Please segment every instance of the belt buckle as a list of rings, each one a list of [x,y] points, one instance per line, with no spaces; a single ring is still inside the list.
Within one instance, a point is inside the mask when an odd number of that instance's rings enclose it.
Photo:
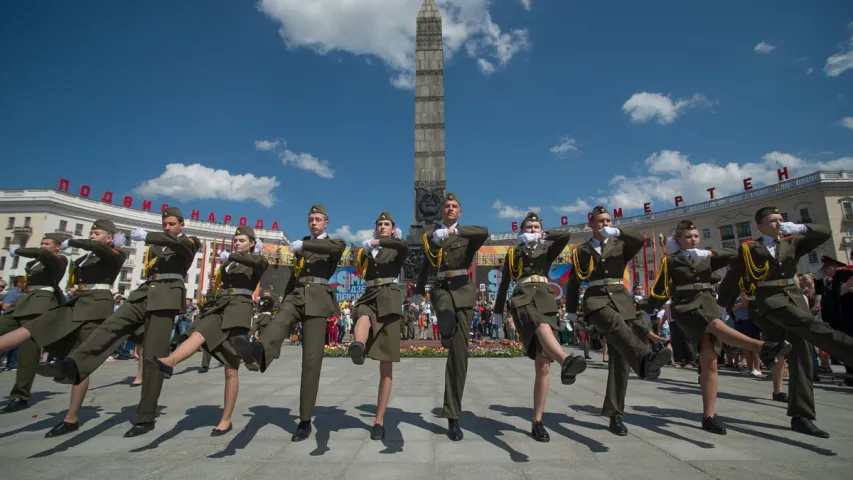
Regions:
[[[160,276],[159,274],[154,274],[150,276],[149,275],[149,280],[158,281]]]
[[[383,283],[383,279],[381,278],[374,280],[374,285],[382,285]]]
[[[313,277],[306,277],[303,279],[303,283],[307,285],[314,283],[313,281]]]
[[[787,279],[777,280],[777,285],[781,287],[784,287],[789,285],[789,283]]]
[[[88,289],[88,287],[84,284],[78,284],[76,287],[77,290],[82,291],[87,291]]]
[[[451,278],[456,274],[452,271],[446,271],[445,274],[445,278]]]
[[[236,288],[227,288],[226,291],[228,295],[236,295]]]

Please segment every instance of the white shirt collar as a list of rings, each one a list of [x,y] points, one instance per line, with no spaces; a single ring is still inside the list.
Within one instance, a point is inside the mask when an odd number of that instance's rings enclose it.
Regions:
[[[777,242],[777,239],[764,234],[762,234],[761,237],[762,242],[767,246],[775,246]]]
[[[328,238],[328,234],[325,232],[320,235],[316,237],[312,237],[312,239],[324,239]]]
[[[595,238],[590,238],[590,242],[593,247],[593,248],[597,248],[601,246],[605,243],[607,239],[601,240],[599,240]]]
[[[457,228],[458,224],[458,221],[451,226],[449,227],[442,223],[441,223],[439,228],[442,229]]]

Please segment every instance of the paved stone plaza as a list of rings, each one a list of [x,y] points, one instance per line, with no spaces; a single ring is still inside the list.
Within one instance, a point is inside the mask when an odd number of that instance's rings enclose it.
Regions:
[[[347,359],[325,359],[314,434],[307,442],[290,444],[290,435],[297,424],[300,348],[285,346],[282,357],[265,375],[241,370],[242,389],[231,434],[214,439],[207,436],[219,419],[223,385],[221,366],[203,375],[197,373],[201,355],[191,358],[165,386],[161,397],[162,413],[155,430],[142,438],[126,439],[121,436],[130,427],[140,389],[127,387],[137,367],[132,361],[110,362],[95,374],[77,435],[45,440],[46,431],[64,417],[69,388],[38,377],[34,388],[36,405],[24,411],[0,416],[0,479],[82,478],[87,480],[280,478],[481,479],[747,479],[853,478],[853,398],[849,389],[832,384],[817,385],[818,425],[833,434],[830,440],[813,439],[789,431],[784,405],[770,401],[770,380],[756,380],[722,372],[718,414],[729,426],[729,434],[720,438],[699,429],[700,400],[695,371],[666,368],[660,382],[643,382],[633,378],[629,388],[626,437],[616,437],[607,432],[607,419],[597,416],[605,387],[606,365],[596,360],[574,386],[562,387],[555,368],[545,421],[552,442],[540,445],[528,436],[532,399],[532,363],[526,359],[471,359],[464,405],[465,440],[456,444],[444,437],[445,420],[441,418],[444,359],[406,359],[396,368],[394,391],[386,419],[387,441],[369,441],[378,377],[375,361],[358,368]],[[5,394],[11,386],[14,372],[0,373],[0,388]]]

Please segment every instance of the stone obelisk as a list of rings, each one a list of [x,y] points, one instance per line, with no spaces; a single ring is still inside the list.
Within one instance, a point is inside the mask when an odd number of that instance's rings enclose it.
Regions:
[[[440,11],[434,0],[423,0],[416,22],[415,136],[414,149],[414,220],[409,230],[408,241],[413,244],[421,244],[423,233],[440,219],[440,210],[446,187],[445,178],[445,140],[442,19]]]

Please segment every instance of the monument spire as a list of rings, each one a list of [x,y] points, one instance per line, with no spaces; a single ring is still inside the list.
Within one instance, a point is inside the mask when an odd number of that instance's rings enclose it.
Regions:
[[[420,243],[426,228],[439,221],[442,201],[446,188],[445,165],[445,137],[443,67],[443,48],[441,12],[434,0],[423,0],[416,21],[415,112],[414,173],[414,221],[409,230],[408,240],[412,243]]]

